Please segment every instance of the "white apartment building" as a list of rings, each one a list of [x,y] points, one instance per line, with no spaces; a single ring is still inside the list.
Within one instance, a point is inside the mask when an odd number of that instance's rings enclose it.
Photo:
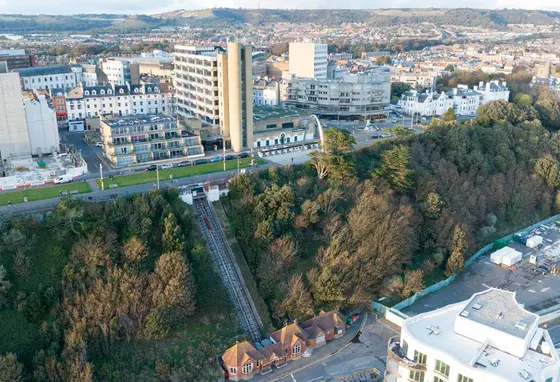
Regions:
[[[482,94],[475,90],[469,89],[467,85],[459,85],[447,93],[447,95],[453,98],[453,107],[456,115],[469,115],[474,116],[477,110],[481,103]]]
[[[321,80],[327,78],[328,52],[328,46],[329,45],[309,42],[291,42],[289,45],[289,73],[299,78],[308,78]]]
[[[20,80],[18,73],[13,72],[9,73],[2,72],[2,67],[0,64],[0,159],[4,161],[8,161],[10,157],[20,157],[29,156],[31,152],[29,133],[27,129],[24,106],[22,100]]]
[[[494,80],[487,83],[481,82],[480,81],[479,86],[474,86],[474,90],[479,92],[482,96],[481,101],[481,105],[488,103],[488,102],[502,100],[507,102],[509,99],[510,92],[507,86],[507,83]]]
[[[560,378],[560,362],[558,354],[547,330],[539,327],[539,316],[524,309],[516,300],[515,293],[496,289],[489,289],[472,296],[469,300],[454,304],[409,318],[403,321],[400,337],[395,337],[389,340],[387,366],[384,381],[389,382],[529,382],[557,382]]]
[[[86,64],[82,65],[82,81],[81,81],[83,85],[89,87],[94,86],[98,86],[99,82],[97,72],[99,70],[96,65],[95,65]]]
[[[218,128],[220,124],[219,115],[218,70],[217,54],[225,52],[222,48],[209,46],[205,47],[183,46],[175,46],[174,58],[174,83],[176,91],[177,109],[178,116],[186,118],[197,118],[201,120],[203,124]]]
[[[111,115],[126,116],[130,115],[161,114],[173,116],[173,93],[166,84],[149,84],[133,85],[122,85],[114,86],[108,85],[102,86],[84,87],[80,86],[70,91],[66,96],[68,117],[69,121],[80,120],[86,118],[95,118],[100,116]]]
[[[436,87],[437,78],[437,74],[433,73],[400,73],[391,75],[391,82],[400,82],[407,83],[413,89],[421,90],[422,89],[434,91]]]
[[[453,98],[444,93],[430,92],[421,93],[415,90],[412,90],[407,92],[403,93],[398,103],[404,113],[412,115],[427,116],[439,116],[446,112],[449,108],[453,108]]]
[[[52,105],[43,94],[36,92],[28,92],[24,97],[24,101],[25,115],[30,142],[30,146],[32,155],[40,155],[49,154],[59,151],[59,141],[60,143],[57,121],[55,111]]]
[[[261,79],[253,82],[253,104],[260,106],[276,106],[280,104],[280,83],[275,80],[270,81],[266,79]]]
[[[56,88],[73,88],[77,86],[78,82],[76,78],[76,75],[69,66],[60,65],[62,66],[35,67],[18,69],[13,71],[18,72],[22,80],[22,86],[24,90],[32,90],[36,89],[49,90]]]
[[[331,116],[364,117],[373,119],[386,117],[384,110],[390,103],[390,82],[388,74],[383,72],[373,73],[365,74],[348,74],[339,80],[295,79],[288,81],[288,97],[286,104],[324,116]]]
[[[102,59],[101,62],[101,69],[106,75],[109,83],[116,85],[135,84],[139,84],[139,68],[138,64],[129,61],[114,59]]]

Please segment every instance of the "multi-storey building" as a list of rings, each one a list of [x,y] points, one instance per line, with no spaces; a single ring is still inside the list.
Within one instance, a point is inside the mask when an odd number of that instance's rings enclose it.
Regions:
[[[412,115],[427,116],[439,116],[445,113],[449,108],[453,108],[453,98],[444,93],[430,92],[430,91],[423,93],[414,90],[403,93],[398,103],[404,113]]]
[[[30,141],[31,155],[40,155],[49,154],[59,151],[59,135],[56,115],[55,110],[50,100],[43,94],[39,91],[25,92],[24,99],[25,117]]]
[[[250,148],[253,144],[253,133],[252,66],[252,48],[233,41],[227,45],[227,53],[218,53],[218,82],[220,134],[228,141],[235,152],[239,152],[245,148]]]
[[[25,50],[21,49],[11,49],[9,50],[0,50],[0,61],[5,61],[7,64],[8,70],[12,70],[32,67],[37,65],[36,61],[36,57],[33,55],[27,54]]]
[[[78,82],[76,78],[76,75],[69,66],[61,65],[59,66],[36,67],[16,69],[22,80],[22,85],[24,90],[32,90],[36,89],[49,90],[56,88],[72,88],[76,87]]]
[[[560,362],[558,354],[547,330],[539,327],[539,316],[524,309],[516,300],[514,293],[496,289],[490,289],[474,295],[468,300],[409,318],[403,321],[400,337],[394,337],[389,341],[387,364],[384,380],[388,382],[407,382],[411,381],[442,382],[549,382],[558,381],[560,377]]]
[[[327,78],[328,49],[328,44],[323,44],[308,42],[291,42],[289,45],[289,72],[293,75],[300,78],[325,79]]]
[[[510,92],[507,86],[507,83],[494,80],[486,83],[482,82],[479,83],[479,86],[475,86],[473,89],[481,94],[481,105],[493,101],[503,100],[504,101],[509,101]]]
[[[357,75],[353,74],[345,75],[341,80],[295,79],[288,81],[288,97],[286,104],[324,116],[337,117],[363,117],[373,119],[386,117],[384,110],[390,103],[390,82],[388,74],[382,72]]]
[[[18,73],[6,73],[6,66],[0,63],[0,158],[6,166],[10,158],[29,156],[31,153],[29,134],[26,123],[24,106],[22,99],[20,80]]]
[[[64,89],[52,89],[50,93],[52,101],[56,116],[57,121],[64,122],[68,120],[68,116],[66,103],[66,99],[67,91]]]
[[[407,83],[412,89],[421,90],[429,90],[434,91],[436,87],[437,78],[437,74],[433,73],[402,73],[398,74],[391,75],[391,82],[400,82]]]
[[[533,87],[538,87],[536,88],[542,87],[547,89],[551,92],[550,93],[560,98],[560,79],[555,77],[541,78],[534,77],[531,83],[532,88]]]
[[[467,85],[458,85],[457,87],[447,92],[447,95],[453,99],[453,106],[454,110],[457,115],[469,115],[474,116],[477,110],[481,103],[482,94],[475,90],[469,89]]]
[[[280,101],[280,86],[279,81],[274,80],[270,81],[265,78],[253,81],[253,104],[260,106],[275,106],[279,105]]]
[[[130,61],[115,59],[103,59],[101,62],[101,69],[106,75],[109,83],[116,85],[135,84],[139,84],[140,79],[139,70],[139,65]]]
[[[224,53],[223,49],[219,47],[209,47],[175,46],[174,75],[174,83],[176,91],[177,107],[177,114],[180,118],[197,118],[201,120],[203,124],[216,128],[220,125],[218,83],[218,53]]]
[[[194,158],[204,156],[203,148],[200,143],[200,137],[190,132],[185,131],[178,127],[177,120],[173,117],[161,115],[139,115],[135,116],[115,116],[101,117],[101,133],[105,157],[114,165],[118,167],[147,162],[182,157]]]

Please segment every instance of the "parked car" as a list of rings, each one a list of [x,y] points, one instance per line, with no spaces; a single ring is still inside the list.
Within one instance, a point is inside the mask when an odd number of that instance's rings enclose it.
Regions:
[[[393,118],[392,121],[393,123],[397,123],[397,119],[395,118]]]
[[[225,160],[231,160],[235,159],[235,156],[233,155],[226,155]]]
[[[157,170],[157,166],[155,165],[152,165],[148,166],[145,170],[146,172],[151,171],[155,171]]]
[[[177,164],[177,167],[181,167],[190,166],[192,165],[192,162],[190,161],[182,161]]]
[[[59,184],[73,182],[73,176],[69,174],[65,174],[58,177],[54,180],[54,183]]]
[[[241,153],[239,156],[239,158],[245,158],[249,157],[249,154],[247,153]]]
[[[204,164],[208,163],[208,160],[204,159],[198,159],[193,162],[194,165]]]
[[[100,141],[99,141],[95,143],[95,146],[98,147],[103,147],[103,143]]]
[[[374,133],[370,135],[370,139],[378,139],[380,138],[380,134],[378,133]]]
[[[393,134],[389,133],[382,133],[381,136],[381,138],[392,138],[393,136]]]
[[[165,170],[165,169],[169,169],[173,168],[173,164],[171,163],[166,163],[162,165],[161,165],[160,169]]]
[[[212,163],[214,163],[222,161],[222,157],[220,156],[216,156],[210,159],[211,164]]]

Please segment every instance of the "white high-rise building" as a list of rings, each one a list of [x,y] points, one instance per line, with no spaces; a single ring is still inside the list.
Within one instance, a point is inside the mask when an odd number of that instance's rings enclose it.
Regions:
[[[539,327],[539,316],[524,309],[516,300],[515,293],[496,289],[489,289],[474,295],[468,300],[415,316],[404,320],[400,337],[394,337],[389,342],[387,365],[384,381],[389,382],[524,382],[557,382],[560,378],[560,359],[547,330]]]
[[[101,66],[102,70],[106,75],[109,83],[116,85],[135,84],[139,84],[140,79],[139,70],[139,65],[136,63],[115,59],[103,59],[101,62]]]
[[[55,111],[47,99],[43,94],[28,92],[24,97],[25,114],[30,141],[32,155],[38,155],[49,154],[59,151],[59,134]]]
[[[20,77],[16,72],[8,73],[2,72],[2,68],[0,68],[0,158],[5,161],[8,161],[10,157],[18,157],[29,156],[31,153],[29,134],[26,123],[24,106],[21,93]]]
[[[329,45],[309,42],[291,42],[289,45],[289,73],[299,78],[326,79],[327,77],[328,55],[328,46]]]

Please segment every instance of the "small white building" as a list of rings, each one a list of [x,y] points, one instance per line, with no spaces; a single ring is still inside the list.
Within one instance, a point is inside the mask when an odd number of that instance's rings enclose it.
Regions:
[[[103,59],[101,62],[101,66],[102,70],[106,75],[109,83],[116,85],[135,84],[139,84],[139,64],[128,61],[124,61],[116,59]]]
[[[526,310],[516,301],[515,293],[496,289],[489,289],[472,296],[469,300],[454,304],[409,318],[403,321],[401,335],[389,340],[389,347],[385,380],[391,382],[427,381],[442,382],[454,381],[463,382],[547,382],[558,381],[560,377],[560,359],[548,331],[539,327],[539,316]]]
[[[260,79],[253,82],[253,104],[260,106],[275,106],[279,105],[280,101],[280,85],[278,81],[274,80],[270,81],[266,79]]]

